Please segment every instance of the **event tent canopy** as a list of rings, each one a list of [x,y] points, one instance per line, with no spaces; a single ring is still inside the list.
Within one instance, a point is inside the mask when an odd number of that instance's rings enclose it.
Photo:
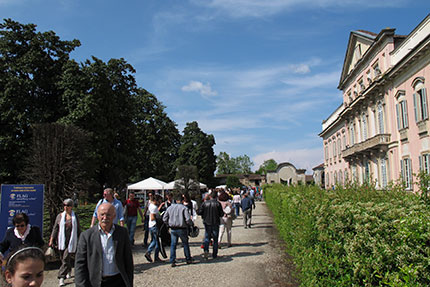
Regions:
[[[173,190],[175,187],[175,183],[181,187],[183,187],[183,181],[181,179],[177,179],[177,180],[170,182],[165,185],[165,189],[168,190]],[[207,188],[207,185],[202,183],[198,183],[201,190],[202,189]],[[190,182],[193,182],[191,179]]]
[[[166,185],[166,183],[160,180],[156,179],[152,177],[150,177],[146,179],[136,183],[132,184],[127,187],[129,191],[130,190],[164,190]]]

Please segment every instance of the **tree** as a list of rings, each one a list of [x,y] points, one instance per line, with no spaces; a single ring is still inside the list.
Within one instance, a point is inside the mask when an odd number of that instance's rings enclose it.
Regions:
[[[247,155],[239,156],[237,158],[231,157],[225,152],[220,152],[220,153],[217,157],[217,174],[247,174],[251,173],[251,168],[253,165],[253,163]]]
[[[79,66],[76,62],[70,62],[65,70],[61,84],[65,91],[63,101],[67,114],[61,121],[74,124],[91,133],[91,141],[93,148],[93,157],[97,168],[96,179],[100,186],[107,185],[113,187],[122,187],[128,181],[128,177],[135,172],[135,163],[134,152],[137,145],[135,138],[136,132],[135,116],[137,88],[134,76],[135,69],[123,59],[111,59],[106,63],[93,56],[92,61],[88,60]]]
[[[242,184],[237,176],[233,175],[229,175],[226,180],[226,184],[228,188],[234,188],[241,187],[242,185]]]
[[[247,174],[251,173],[251,168],[253,165],[253,163],[249,157],[250,156],[244,155],[242,156],[240,156],[235,159],[237,167],[238,167],[239,171],[240,172],[238,173]]]
[[[36,24],[21,24],[6,18],[0,25],[0,153],[0,182],[7,183],[21,182],[24,165],[24,159],[31,143],[30,128],[31,124],[54,122],[64,115],[64,110],[61,101],[62,89],[59,84],[64,67],[69,60],[69,53],[80,45],[79,40],[63,41],[52,31],[46,32],[36,32]]]
[[[277,162],[273,159],[268,159],[270,160],[265,160],[262,165],[260,165],[259,169],[255,172],[258,174],[267,174],[267,171],[277,170],[276,169],[278,165]]]
[[[135,139],[137,143],[135,150],[136,171],[134,178],[136,180],[150,176],[156,177],[166,181],[172,180],[175,176],[175,162],[178,157],[178,152],[180,145],[180,135],[175,123],[169,118],[164,110],[165,108],[157,99],[155,96],[149,93],[145,89],[140,89],[136,95],[135,116],[133,121],[136,126]]]
[[[198,171],[196,166],[183,165],[179,165],[177,170],[176,179],[180,180],[179,181],[179,184],[175,184],[175,189],[179,190],[183,190],[185,192],[197,192],[201,189],[200,188],[198,180]]]
[[[62,201],[68,197],[72,197],[74,192],[85,190],[88,185],[92,171],[88,163],[89,159],[89,143],[90,137],[85,131],[73,126],[68,126],[56,123],[49,124],[37,124],[32,127],[32,143],[30,156],[26,159],[27,165],[25,176],[30,182],[44,183],[45,187],[44,195],[45,203],[45,208],[48,209],[50,217],[50,227],[53,227],[56,216],[62,208]]]
[[[179,155],[176,164],[177,166],[184,165],[193,165],[197,167],[198,173],[198,181],[208,184],[212,183],[214,178],[214,174],[216,167],[216,157],[213,150],[213,146],[216,144],[213,135],[208,135],[199,129],[197,122],[186,123],[181,140],[181,145],[179,149]]]
[[[217,174],[236,174],[238,171],[234,158],[230,158],[229,154],[225,152],[220,152],[216,159],[217,165]]]

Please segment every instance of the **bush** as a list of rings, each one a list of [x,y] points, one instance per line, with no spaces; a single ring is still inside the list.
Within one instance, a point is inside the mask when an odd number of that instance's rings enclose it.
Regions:
[[[287,252],[292,255],[299,270],[302,286],[430,286],[430,213],[428,205],[417,195],[400,191],[397,187],[386,191],[379,191],[370,185],[357,186],[353,185],[346,188],[339,187],[331,191],[322,190],[314,186],[293,186],[271,185],[265,187],[265,199],[275,218],[275,222],[288,248]]]

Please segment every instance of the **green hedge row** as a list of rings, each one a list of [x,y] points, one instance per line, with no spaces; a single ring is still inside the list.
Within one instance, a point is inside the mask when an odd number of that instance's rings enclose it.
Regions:
[[[367,186],[358,187],[340,188],[329,191],[322,190],[314,186],[298,186],[268,185],[265,189],[265,199],[275,218],[275,222],[287,247],[287,252],[294,257],[302,286],[430,286],[430,210],[428,205],[416,195],[398,190],[379,191]]]

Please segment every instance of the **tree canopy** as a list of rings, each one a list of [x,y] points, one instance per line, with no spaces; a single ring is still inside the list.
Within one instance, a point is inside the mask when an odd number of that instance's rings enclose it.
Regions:
[[[221,152],[217,157],[216,161],[217,165],[217,174],[247,174],[251,173],[251,167],[254,165],[250,158],[246,155],[239,156],[235,158],[230,156],[225,152]]]
[[[268,159],[270,160],[265,160],[262,165],[261,164],[259,168],[256,172],[256,173],[261,174],[267,174],[267,171],[273,170],[277,170],[276,169],[278,165],[277,162],[273,159]]]

